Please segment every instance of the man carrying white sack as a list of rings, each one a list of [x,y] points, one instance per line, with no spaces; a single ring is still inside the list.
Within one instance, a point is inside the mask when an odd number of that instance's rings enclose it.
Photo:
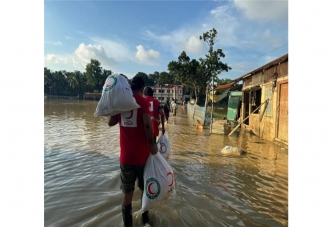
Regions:
[[[111,116],[123,113],[140,107],[133,96],[133,93],[128,82],[126,78],[123,74],[113,73],[112,75],[108,76],[103,87],[102,95],[98,103],[95,111],[94,116]]]
[[[150,152],[153,156],[159,151],[153,139],[152,126],[149,109],[149,103],[143,98],[144,80],[140,77],[135,76],[132,81],[131,88],[133,92],[133,96],[141,108],[135,109],[124,113],[109,117],[108,125],[113,126],[119,123],[120,131],[120,153],[121,185],[123,194],[122,199],[122,211],[124,227],[133,227],[132,208],[132,200],[136,179],[138,179],[138,186],[141,191],[141,199],[144,188],[144,181],[143,176],[145,164]],[[143,224],[149,226],[148,211],[147,211],[142,214]]]

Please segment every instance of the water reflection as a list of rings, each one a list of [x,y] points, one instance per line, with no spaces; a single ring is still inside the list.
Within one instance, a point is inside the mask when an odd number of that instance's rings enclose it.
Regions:
[[[186,115],[186,111],[178,111],[177,117],[170,116],[170,122],[166,126],[172,146],[172,152],[169,162],[175,173],[176,196],[151,212],[153,224],[157,226],[288,226],[288,148],[267,141],[261,140],[257,137],[241,131],[231,137],[222,135],[209,135],[209,129],[197,130]],[[105,117],[93,117],[97,102],[93,101],[69,100],[45,100],[44,122],[44,210],[45,226],[120,226],[122,222],[120,206],[121,196],[119,174],[119,128],[107,126]],[[248,152],[246,156],[223,156],[220,151],[224,146],[236,146]],[[139,192],[137,189],[134,194],[133,211],[137,215],[140,208]],[[134,225],[139,226],[136,218]]]

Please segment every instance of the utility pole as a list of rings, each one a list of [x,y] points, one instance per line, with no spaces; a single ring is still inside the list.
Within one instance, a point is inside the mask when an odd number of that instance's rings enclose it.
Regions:
[[[212,94],[212,104],[211,115],[210,130],[210,134],[212,133],[212,129],[213,117],[214,100],[214,74],[212,77],[212,92],[211,90]]]

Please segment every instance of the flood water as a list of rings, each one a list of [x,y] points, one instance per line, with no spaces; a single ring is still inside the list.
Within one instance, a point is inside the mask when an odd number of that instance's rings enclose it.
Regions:
[[[264,140],[243,130],[230,136],[209,134],[209,129],[196,129],[186,114],[186,109],[180,106],[176,117],[171,116],[166,127],[170,139],[172,151],[169,162],[174,171],[176,195],[155,209],[150,211],[150,219],[153,227],[162,226],[188,227],[229,226],[288,226],[288,147],[280,145]],[[122,193],[120,189],[119,150],[119,126],[108,127],[106,117],[93,117],[97,101],[68,100],[46,100],[44,102],[44,226],[122,226],[121,203]],[[220,151],[225,146],[236,146],[248,152],[243,156],[232,156],[222,155]],[[136,188],[133,200],[134,226],[140,226],[136,217],[140,212],[140,191]]]

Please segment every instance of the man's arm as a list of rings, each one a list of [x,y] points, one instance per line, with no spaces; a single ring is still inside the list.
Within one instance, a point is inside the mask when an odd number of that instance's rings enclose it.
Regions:
[[[150,149],[151,154],[154,155],[158,152],[158,149],[156,144],[155,144],[152,130],[152,126],[150,114],[146,113],[145,112],[142,116],[143,120],[144,128],[145,126],[145,131],[148,141]]]
[[[113,126],[117,124],[119,122],[118,119],[118,115],[113,115],[115,116],[109,116],[108,119],[108,124],[109,126]]]
[[[165,120],[165,116],[162,108],[160,105],[159,109],[159,113],[161,118],[162,130],[163,135],[165,132],[164,124]]]

